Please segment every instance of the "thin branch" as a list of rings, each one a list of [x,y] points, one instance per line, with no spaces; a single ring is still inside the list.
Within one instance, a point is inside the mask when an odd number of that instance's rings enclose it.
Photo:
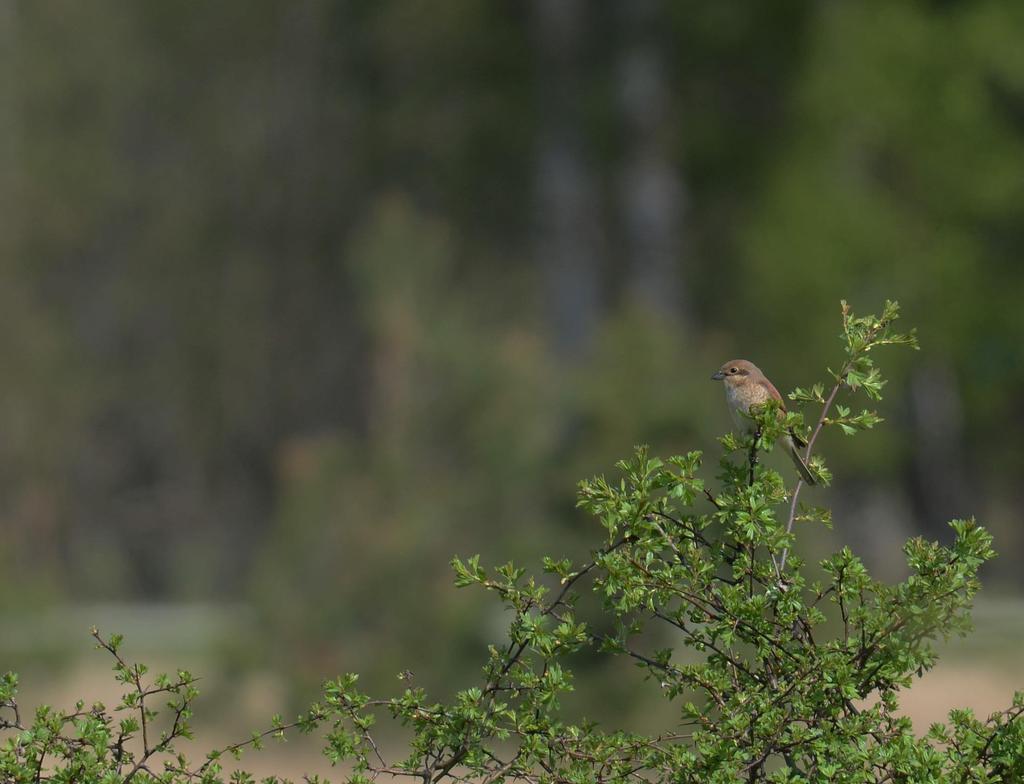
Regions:
[[[518,761],[523,751],[520,749],[513,758],[499,767],[485,779],[483,780],[482,784],[493,784],[505,776],[515,765]]]
[[[991,745],[1000,734],[1009,727],[1024,713],[1024,706],[1018,706],[1020,707],[1008,709],[1002,712],[1002,716],[1006,719],[1002,725],[994,726],[991,734],[978,754],[978,759],[986,763],[988,762],[988,755]],[[967,782],[967,771],[965,771],[963,782]],[[997,765],[992,771],[994,777]]]
[[[808,442],[804,455],[804,463],[809,465],[814,444],[823,427],[829,411],[838,393],[844,382],[851,363],[847,362],[839,374],[837,380],[824,404],[815,428]],[[798,479],[791,501],[790,509],[786,529],[787,534],[791,533],[795,519],[799,495],[804,483],[802,479]],[[779,562],[780,577],[788,555],[789,547],[783,549]]]
[[[7,708],[13,711],[14,717],[13,722],[0,718],[0,729],[11,729],[24,730],[25,728],[22,724],[19,708],[16,700],[13,699],[0,705],[0,708]]]
[[[566,579],[561,590],[555,598],[541,610],[541,617],[554,615],[558,607],[564,603],[565,598],[573,585],[597,566],[600,557],[610,553],[633,539],[628,533],[615,542],[604,547],[592,561]],[[486,697],[490,697],[498,690],[502,678],[507,675],[526,650],[528,643],[525,639],[517,647],[513,640],[505,654],[505,661],[499,672],[493,677],[483,690],[477,704]],[[464,740],[445,762],[438,761],[438,771],[435,775],[432,767],[423,777],[425,782],[438,782],[463,760],[468,752],[468,741]],[[493,709],[493,700],[485,712],[487,717]]]
[[[753,486],[755,477],[755,468],[758,462],[758,448],[761,437],[761,428],[757,427],[754,434],[749,453],[749,467],[748,486]]]
[[[713,494],[707,488],[703,488],[703,492],[708,501],[717,509],[721,510],[723,508],[721,506]]]

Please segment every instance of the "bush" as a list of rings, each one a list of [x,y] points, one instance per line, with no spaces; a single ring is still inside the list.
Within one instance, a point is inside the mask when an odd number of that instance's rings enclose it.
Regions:
[[[2,781],[222,782],[222,757],[289,731],[325,730],[325,755],[352,768],[351,781],[364,782],[384,772],[432,783],[444,780],[570,782],[1009,782],[1024,781],[1024,694],[1016,694],[1009,708],[981,722],[968,711],[955,711],[920,738],[898,712],[899,692],[937,661],[932,641],[967,632],[979,566],[994,555],[987,532],[972,521],[952,521],[955,539],[949,547],[913,538],[904,548],[911,575],[896,586],[875,581],[847,547],[820,563],[820,580],[793,550],[796,524],[831,524],[828,510],[799,504],[800,483],[791,489],[782,476],[756,459],[791,427],[803,432],[812,473],[827,487],[831,474],[813,446],[822,429],[834,427],[851,436],[882,421],[870,410],[855,414],[838,400],[840,393],[879,399],[884,383],[870,353],[883,344],[914,344],[914,337],[893,331],[898,306],[887,302],[881,316],[856,317],[842,304],[844,360],[827,384],[794,391],[789,398],[819,410],[813,428],[805,427],[799,412],[780,415],[777,405],[755,413],[755,436],[725,436],[715,492],[700,479],[701,452],[661,461],[639,448],[614,481],[598,478],[581,484],[578,502],[600,522],[605,540],[585,565],[545,557],[543,568],[559,582],[554,589],[510,563],[488,571],[474,558],[453,561],[458,586],[476,585],[496,593],[513,614],[506,642],[491,647],[480,686],[466,689],[445,705],[410,687],[399,697],[374,700],[358,691],[355,674],[326,683],[321,701],[288,726],[276,716],[270,729],[194,764],[175,750],[176,740],[187,737],[196,688],[189,672],[147,680],[146,667],[122,659],[119,638],[95,637],[114,659],[116,676],[127,687],[117,722],[103,705],[60,712],[40,707],[31,722],[20,715],[15,699],[16,676],[8,674],[0,685],[1,728],[7,736],[0,752]],[[585,648],[630,659],[678,709],[678,721],[656,736],[609,730],[563,718],[558,698],[573,687],[567,661]],[[385,760],[372,733],[379,715],[388,716],[414,732],[405,759]],[[602,602],[603,614],[589,623],[577,616],[578,591],[587,581]],[[668,631],[676,646],[650,650],[643,643],[652,624]],[[169,704],[170,727],[156,734],[154,700]],[[251,781],[245,773],[233,773],[233,781]]]

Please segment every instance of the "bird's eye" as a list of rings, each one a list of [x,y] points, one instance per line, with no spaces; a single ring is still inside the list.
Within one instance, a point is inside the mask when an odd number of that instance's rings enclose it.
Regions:
[[[734,374],[738,372],[738,368],[736,367],[732,367],[729,371],[730,374]]]

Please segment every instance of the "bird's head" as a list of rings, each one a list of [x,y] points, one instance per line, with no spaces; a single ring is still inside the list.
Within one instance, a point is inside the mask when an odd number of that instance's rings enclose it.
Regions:
[[[760,370],[752,363],[746,360],[736,359],[723,364],[718,371],[711,376],[711,380],[722,381],[728,386],[741,386],[749,382],[753,376],[760,375]]]

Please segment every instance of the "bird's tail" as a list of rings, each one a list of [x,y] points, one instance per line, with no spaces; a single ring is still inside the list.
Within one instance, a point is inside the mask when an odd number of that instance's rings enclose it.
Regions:
[[[794,464],[805,483],[809,485],[815,485],[816,481],[806,464],[801,457],[792,437],[787,437],[786,442],[787,450]]]

